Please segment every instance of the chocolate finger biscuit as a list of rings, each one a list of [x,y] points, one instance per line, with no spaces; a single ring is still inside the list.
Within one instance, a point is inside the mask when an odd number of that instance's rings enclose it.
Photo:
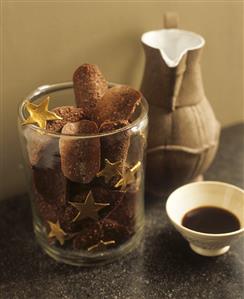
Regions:
[[[124,170],[127,157],[128,150],[130,142],[130,135],[128,130],[124,130],[126,131],[118,132],[118,133],[102,137],[101,140],[101,155],[102,159],[101,160],[104,167],[104,163],[105,159],[106,159],[113,163],[119,161],[121,162],[119,166],[119,172],[122,174]],[[128,121],[105,121],[101,126],[99,132],[110,132],[114,130],[122,128],[128,125]]]
[[[98,221],[98,223],[95,223],[88,225],[82,229],[78,235],[73,239],[73,248],[76,249],[84,249],[86,250],[91,246],[99,242],[101,235],[101,225]]]
[[[73,106],[61,106],[63,107],[59,107],[52,109],[52,112],[54,112],[59,116],[63,118],[60,120],[52,120],[47,122],[47,130],[53,132],[61,132],[63,126],[69,122],[76,122],[82,120],[84,117],[84,111],[82,108],[78,108]]]
[[[87,183],[91,182],[96,175],[100,168],[100,142],[99,138],[72,139],[72,137],[61,137],[59,143],[61,158],[61,167],[64,174],[67,178],[74,182]],[[74,123],[68,123],[63,127],[62,132],[63,134],[76,135],[81,135],[94,134],[98,133],[98,129],[96,123],[92,121],[86,120],[82,120]]]
[[[51,168],[44,168],[32,167],[33,175],[33,179],[34,187],[39,194],[41,195],[44,200],[51,203],[55,203],[59,205],[61,205],[65,203],[66,199],[66,179],[63,174],[61,170],[60,165],[55,166],[57,167]]]
[[[141,93],[128,86],[124,86],[115,86],[107,90],[101,100],[97,102],[97,108],[96,106],[95,116],[97,124],[100,125],[105,121],[111,120],[114,121],[121,121],[119,120],[125,121],[130,119],[141,99]]]
[[[48,221],[54,222],[54,223],[58,220],[59,210],[57,205],[46,202],[41,196],[36,195],[36,205],[37,213],[41,218],[43,220],[47,222]]]
[[[110,212],[108,214],[106,218],[111,220],[116,221],[121,225],[126,226],[128,231],[133,232],[135,228],[136,219],[140,215],[136,215],[138,214],[138,201],[140,200],[138,196],[139,196],[137,192],[126,192],[125,195],[118,205],[116,205],[114,209]]]
[[[113,209],[117,207],[124,198],[125,194],[124,192],[116,190],[112,190],[107,188],[101,187],[96,187],[92,189],[92,192],[97,203],[109,203],[109,205],[108,206],[101,210],[99,215],[101,219],[107,216]]]
[[[28,154],[30,163],[34,166],[51,168],[56,159],[59,155],[59,151],[58,138],[52,137],[45,134],[40,134],[38,131],[34,130],[28,126],[24,130],[24,134],[26,138]],[[54,112],[63,119],[59,120],[47,121],[47,131],[56,133],[60,133],[64,125],[68,122],[76,122],[84,118],[84,113],[83,109],[71,106],[65,106],[61,107],[53,108],[52,112]]]
[[[108,88],[107,82],[103,76],[101,72],[97,66],[92,64],[83,64],[76,70],[73,76],[74,88],[75,97],[77,106],[83,108],[85,112],[87,117],[91,117],[96,106],[98,101],[100,101],[104,94]]]
[[[114,240],[115,241],[114,246],[115,247],[120,245],[129,239],[130,235],[130,234],[126,226],[120,224],[116,221],[110,219],[106,219],[101,222],[102,224],[102,237],[104,241]]]

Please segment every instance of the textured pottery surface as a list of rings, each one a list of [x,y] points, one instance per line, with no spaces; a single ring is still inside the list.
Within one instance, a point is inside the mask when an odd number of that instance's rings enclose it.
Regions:
[[[205,172],[212,162],[216,152],[219,138],[220,126],[205,95],[201,74],[200,59],[202,47],[204,46],[204,40],[201,36],[191,32],[178,29],[162,29],[144,33],[141,40],[144,48],[146,59],[145,69],[141,87],[141,90],[149,102],[149,131],[147,165],[147,185],[148,191],[157,195],[170,192],[177,187],[188,182],[196,180]]]

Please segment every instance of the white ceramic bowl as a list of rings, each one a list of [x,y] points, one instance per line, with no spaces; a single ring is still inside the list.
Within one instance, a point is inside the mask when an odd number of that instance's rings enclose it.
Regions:
[[[220,182],[208,181],[196,182],[185,185],[175,190],[168,198],[166,205],[166,211],[169,218],[176,229],[182,234],[184,238],[188,240],[193,251],[201,255],[208,256],[217,256],[223,254],[229,250],[232,241],[244,233],[244,191],[236,186]],[[225,209],[233,213],[239,220],[241,225],[241,229],[228,233],[214,234],[197,232],[182,226],[182,219],[187,212],[191,210],[203,206],[212,206]]]

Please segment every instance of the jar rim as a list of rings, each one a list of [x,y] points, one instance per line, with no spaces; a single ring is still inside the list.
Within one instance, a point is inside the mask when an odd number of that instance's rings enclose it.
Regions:
[[[141,110],[137,118],[127,125],[121,128],[109,131],[110,132],[103,132],[94,134],[78,135],[66,134],[59,132],[51,132],[46,129],[41,128],[34,124],[28,124],[29,128],[41,134],[57,138],[64,137],[75,139],[84,139],[101,137],[108,136],[123,132],[131,129],[135,127],[147,119],[148,109],[148,104],[144,96],[142,94],[142,99],[140,103]],[[20,103],[18,111],[19,111],[19,119],[21,123],[25,120],[24,113],[25,105],[27,101],[33,102],[43,96],[57,91],[61,91],[67,89],[73,89],[73,82],[69,81],[67,82],[58,83],[47,85],[43,85],[38,87],[34,90]],[[109,87],[117,86],[122,84],[113,83],[109,82]]]

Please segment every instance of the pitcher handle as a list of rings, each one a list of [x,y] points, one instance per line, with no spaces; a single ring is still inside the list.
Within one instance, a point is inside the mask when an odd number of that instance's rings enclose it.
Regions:
[[[168,29],[171,28],[178,28],[179,20],[179,15],[175,12],[166,12],[164,15],[164,28]]]

